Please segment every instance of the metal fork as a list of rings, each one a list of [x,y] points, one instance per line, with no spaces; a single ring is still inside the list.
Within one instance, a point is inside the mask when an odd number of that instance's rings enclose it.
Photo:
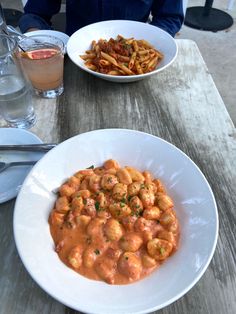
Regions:
[[[10,167],[20,166],[31,165],[35,165],[33,164],[37,163],[37,161],[22,161],[18,162],[10,162],[8,163],[4,162],[0,162],[0,173],[4,171]]]

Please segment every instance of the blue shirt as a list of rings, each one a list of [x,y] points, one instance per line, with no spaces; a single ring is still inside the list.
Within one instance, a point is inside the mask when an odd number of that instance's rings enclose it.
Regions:
[[[147,22],[151,12],[152,18],[151,24],[159,27],[166,31],[173,36],[178,32],[183,22],[184,17],[183,10],[182,0],[99,0],[66,0],[66,33],[70,35],[80,28],[92,23],[100,21],[121,19]],[[26,32],[30,28],[47,29],[51,29],[51,17],[60,11],[61,0],[28,0],[28,1],[24,8],[25,14],[21,17],[19,25],[22,32]]]

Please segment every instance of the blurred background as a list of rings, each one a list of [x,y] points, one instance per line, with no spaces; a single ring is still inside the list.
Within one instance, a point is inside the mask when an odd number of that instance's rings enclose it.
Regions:
[[[177,39],[190,39],[196,42],[207,65],[208,69],[212,76],[231,118],[236,126],[236,22],[236,1],[232,0],[215,0],[212,7],[221,10],[229,14],[233,19],[234,23],[230,28],[220,31],[215,32],[199,30],[183,25],[180,31],[176,36]],[[18,19],[23,11],[23,7],[27,1],[25,0],[0,0],[4,9],[10,9],[5,11],[7,23],[16,26]],[[53,26],[55,30],[64,31],[65,23],[65,4],[66,0],[62,0],[61,12],[53,18]],[[205,0],[183,0],[184,6],[187,8],[205,5]]]

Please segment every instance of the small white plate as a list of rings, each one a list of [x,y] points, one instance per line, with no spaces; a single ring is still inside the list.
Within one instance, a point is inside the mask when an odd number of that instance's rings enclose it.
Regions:
[[[25,35],[29,37],[31,36],[38,35],[48,35],[56,37],[62,40],[65,46],[65,53],[67,52],[67,48],[66,50],[68,39],[69,41],[69,36],[66,34],[62,32],[51,30],[38,30],[36,31],[28,32],[23,35]]]
[[[0,174],[0,204],[9,200],[17,196],[23,182],[28,173],[32,166],[23,166],[21,167],[15,167],[9,168],[1,173]],[[42,142],[37,136],[25,130],[12,128],[0,128],[0,145],[15,144],[37,144]],[[0,161],[3,162],[21,161],[26,160],[38,160],[42,157],[43,153],[31,152],[9,151],[0,151]]]

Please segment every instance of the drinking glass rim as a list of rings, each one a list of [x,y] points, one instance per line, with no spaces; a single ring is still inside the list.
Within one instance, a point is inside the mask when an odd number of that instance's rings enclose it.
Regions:
[[[25,36],[19,41],[19,44],[24,43],[22,42],[27,40],[34,39],[35,39],[36,42],[36,38],[45,38],[43,37],[47,38],[51,38],[59,42],[59,45],[55,43],[46,42],[46,41],[39,44],[45,45],[47,44],[49,45],[56,46],[60,48],[61,52],[65,53],[65,45],[63,41],[59,38],[55,36],[43,34],[41,35],[37,34],[39,35]],[[37,46],[37,41],[36,44]]]
[[[13,47],[7,52],[3,54],[0,53],[0,58],[4,58],[10,54],[11,53],[15,51],[17,47],[17,43],[16,39],[13,38],[9,36],[4,34],[0,34],[0,38],[4,38],[10,41],[13,45]]]

